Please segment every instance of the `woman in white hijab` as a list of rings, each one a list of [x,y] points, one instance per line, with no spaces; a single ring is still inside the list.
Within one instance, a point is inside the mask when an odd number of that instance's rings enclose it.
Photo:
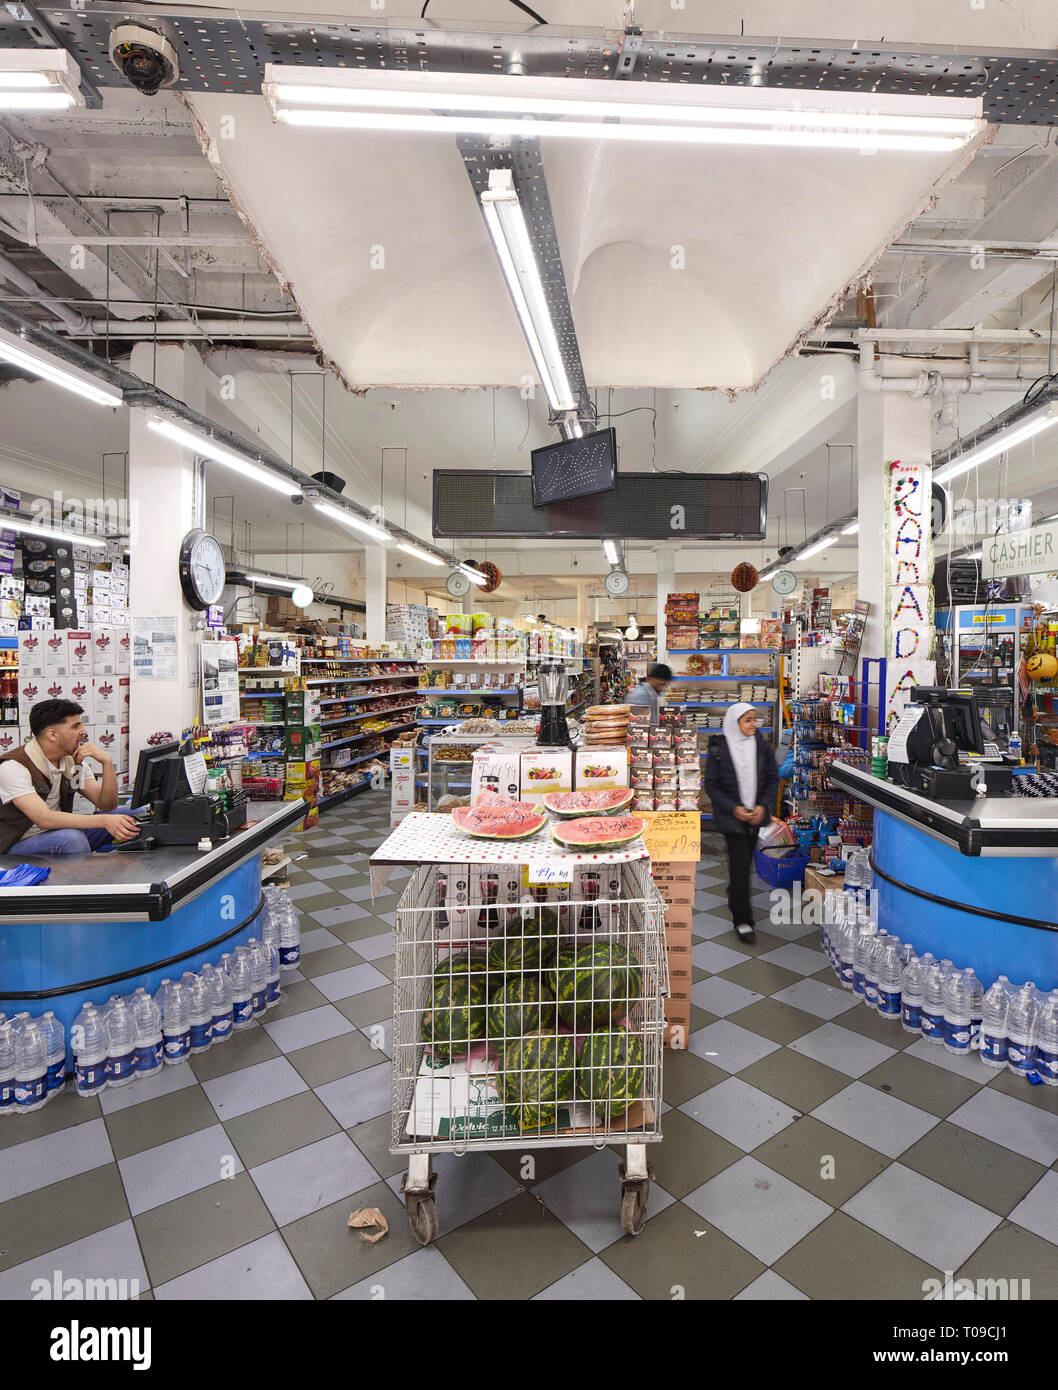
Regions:
[[[705,775],[705,787],[712,803],[715,828],[725,835],[729,862],[728,902],[735,931],[741,940],[751,943],[755,940],[754,920],[750,897],[750,875],[759,829],[770,821],[770,809],[775,803],[779,779],[774,753],[767,739],[758,732],[756,711],[751,704],[740,702],[731,706],[725,714],[722,733],[711,740]]]

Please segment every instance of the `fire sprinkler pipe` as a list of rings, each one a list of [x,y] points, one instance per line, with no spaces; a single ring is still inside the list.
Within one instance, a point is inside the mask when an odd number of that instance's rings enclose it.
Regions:
[[[1028,385],[1039,378],[1039,372],[1024,373],[1016,369],[1007,375],[999,371],[986,375],[978,371],[979,361],[974,350],[977,344],[970,344],[971,360],[964,364],[944,364],[936,369],[918,370],[905,376],[885,375],[874,360],[875,343],[868,341],[859,343],[859,381],[862,388],[870,392],[901,393],[916,398],[939,395],[951,399],[960,394],[978,394],[989,391],[1012,391],[1022,384]]]
[[[242,339],[309,340],[311,336],[308,327],[298,318],[257,320],[234,318],[201,318],[190,322],[158,320],[156,336],[160,339]],[[155,336],[155,321],[108,321],[104,319],[84,320],[79,330],[71,330],[67,336],[88,338],[105,337],[151,341]]]
[[[86,317],[49,298],[49,292],[6,255],[0,252],[0,277],[28,294],[41,300],[60,323],[73,334],[90,336],[84,332],[89,323]]]

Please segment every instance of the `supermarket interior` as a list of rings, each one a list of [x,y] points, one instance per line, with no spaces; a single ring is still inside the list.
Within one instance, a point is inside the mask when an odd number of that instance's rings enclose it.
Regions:
[[[1058,1294],[1058,428],[1058,20],[1050,0],[1001,7],[754,0],[700,7],[661,0],[427,0],[401,17],[373,1],[336,12],[62,0],[0,14],[0,1300],[106,1302],[110,1324],[166,1301],[857,1301],[886,1307],[868,1356],[951,1300],[1003,1302],[982,1324]],[[1001,1358],[961,1324],[944,1345],[952,1357]]]

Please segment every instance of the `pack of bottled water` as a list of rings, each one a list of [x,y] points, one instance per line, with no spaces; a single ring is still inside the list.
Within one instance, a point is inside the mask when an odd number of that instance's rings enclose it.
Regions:
[[[112,995],[104,1005],[86,1000],[69,1030],[74,1062],[72,1078],[66,1074],[66,1039],[62,1024],[51,1011],[34,1020],[26,1012],[9,1019],[0,1014],[0,1114],[20,1114],[39,1109],[70,1082],[77,1095],[88,1097],[130,1084],[139,1077],[158,1073],[164,1065],[175,1065],[226,1041],[233,1031],[249,1027],[257,1017],[280,1002],[280,959],[277,945],[254,937],[215,964],[204,964],[198,972],[185,971],[179,980],[163,979],[153,997],[141,986],[128,996]]]
[[[869,1009],[900,1023],[903,1029],[957,1056],[977,1051],[983,1066],[995,1070],[1005,1068],[1034,1082],[1058,1087],[1058,990],[1043,992],[1031,981],[1017,987],[1001,974],[986,992],[972,968],[958,968],[949,958],[936,959],[930,952],[918,957],[911,946],[877,926],[871,918],[860,884],[824,898],[820,929],[821,942],[840,986],[860,996]]]
[[[265,905],[262,915],[261,935],[264,942],[275,946],[279,953],[281,970],[295,970],[301,962],[301,934],[299,913],[289,894],[289,889],[282,885],[266,885],[264,889]]]

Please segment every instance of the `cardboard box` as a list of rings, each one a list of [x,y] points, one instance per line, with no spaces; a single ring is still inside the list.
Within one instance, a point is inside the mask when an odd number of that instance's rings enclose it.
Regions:
[[[553,748],[542,748],[535,746],[520,750],[520,795],[522,800],[542,804],[543,796],[548,793],[572,790],[572,778],[573,756],[571,749]]]
[[[415,802],[415,774],[416,756],[414,748],[391,748],[390,753],[391,787],[391,800],[390,823],[392,829],[400,824],[404,817],[413,810]]]
[[[119,776],[129,772],[129,727],[125,726],[119,730],[118,751],[118,757],[115,765],[115,769]]]
[[[112,620],[112,610],[110,604],[104,605],[94,602],[84,607],[84,621],[93,627],[110,627]]]
[[[39,699],[65,699],[69,698],[68,692],[69,678],[65,676],[46,675],[41,682],[42,692]]]
[[[470,794],[472,805],[481,792],[487,790],[513,800],[519,800],[520,775],[520,749],[486,744],[475,750],[472,756],[472,767]]]
[[[44,652],[45,638],[40,632],[23,630],[18,633],[19,679],[30,677],[42,677],[44,673]]]
[[[93,673],[93,661],[92,636],[90,631],[72,629],[65,631],[67,671],[70,676],[92,677]]]
[[[131,668],[131,630],[128,626],[116,625],[112,630],[111,635],[116,654],[116,675],[129,675]]]
[[[665,903],[665,917],[666,931],[671,930],[675,931],[690,930],[694,909],[693,904],[671,904]]]
[[[21,742],[19,727],[15,725],[0,725],[0,755],[7,753],[20,746]]]
[[[53,631],[46,636],[43,643],[44,661],[44,676],[68,676],[68,659],[66,633],[62,631]]]
[[[287,725],[285,729],[285,750],[287,758],[298,760],[313,760],[319,758],[322,739],[322,729],[317,723],[308,725]]]
[[[92,676],[77,675],[68,677],[66,682],[67,690],[66,697],[80,705],[83,711],[83,721],[87,725],[95,723],[95,701]]]
[[[669,904],[694,905],[695,871],[696,867],[694,863],[653,863],[651,867],[651,875],[664,901]]]
[[[110,754],[115,764],[116,769],[120,754],[121,736],[121,729],[116,725],[96,725],[94,732],[94,737],[90,738],[100,749]]]
[[[627,788],[629,784],[629,763],[627,746],[623,745],[612,748],[577,748],[575,756],[574,784],[577,789],[602,789]]]
[[[664,1046],[672,1050],[686,1050],[690,1031],[689,1012],[687,1018],[666,1020],[664,1031]]]
[[[91,630],[91,641],[93,665],[93,675],[98,676],[112,676],[117,674],[117,645],[112,630],[108,627],[96,627]]]

